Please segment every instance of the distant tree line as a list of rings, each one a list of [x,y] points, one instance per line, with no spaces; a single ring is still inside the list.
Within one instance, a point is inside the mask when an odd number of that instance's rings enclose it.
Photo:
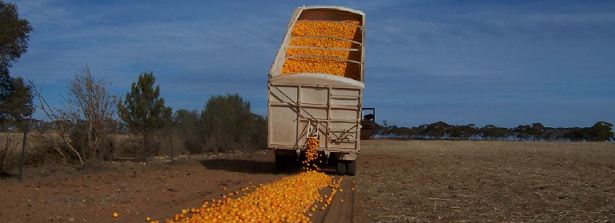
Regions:
[[[540,123],[534,123],[530,125],[521,125],[511,128],[498,127],[494,125],[486,125],[482,127],[478,127],[474,124],[460,125],[451,125],[441,121],[429,124],[425,124],[415,127],[399,127],[396,125],[389,125],[385,120],[383,125],[378,125],[376,135],[383,138],[402,139],[439,139],[462,140],[500,140],[523,141],[604,141],[611,141],[615,140],[612,130],[613,124],[601,120],[590,127],[574,127],[564,128],[560,127],[556,128],[551,127],[547,127]]]

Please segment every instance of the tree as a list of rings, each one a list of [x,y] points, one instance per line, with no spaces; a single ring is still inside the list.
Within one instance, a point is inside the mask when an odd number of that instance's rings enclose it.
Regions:
[[[444,138],[447,134],[450,125],[445,122],[441,121],[439,121],[428,125],[428,128],[426,129],[426,133],[434,139],[440,139]]]
[[[21,57],[21,55],[27,51],[27,45],[29,38],[29,34],[33,29],[27,20],[19,18],[16,5],[0,1],[0,71],[4,70],[8,72],[8,68],[12,66],[13,61]]]
[[[11,78],[9,74],[8,69],[4,67],[0,67],[0,106],[4,105],[6,100],[12,92],[13,91],[11,82]],[[0,118],[4,118],[2,117],[0,117]]]
[[[14,93],[13,83],[15,80],[10,77],[9,69],[14,61],[21,57],[21,55],[27,51],[27,43],[29,38],[29,34],[32,30],[32,28],[27,20],[18,18],[17,8],[14,4],[6,3],[0,1],[0,106],[6,109],[0,115],[0,119],[4,119],[7,118],[5,112],[8,107],[6,104],[10,97],[15,98],[10,95]],[[23,84],[23,80],[21,80],[22,86]]]
[[[200,117],[200,113],[196,110],[191,111],[184,109],[179,109],[174,113],[171,126],[170,126],[172,134],[176,136],[175,139],[181,141],[181,145],[188,151],[192,154],[197,154],[203,152],[203,146],[204,142],[203,135],[203,127],[201,123]]]
[[[423,139],[428,139],[428,135],[427,130],[429,127],[429,125],[427,124],[422,124],[417,127],[413,127],[414,131],[415,133],[416,131],[416,137],[414,138]]]
[[[33,30],[28,21],[24,19],[20,19],[17,12],[17,7],[13,4],[0,1],[0,120],[2,127],[6,129],[8,122],[12,121],[15,125],[28,117],[33,113],[32,96],[30,89],[25,85],[23,80],[19,78],[15,79],[10,77],[9,69],[12,65],[14,61],[21,57],[21,55],[27,51],[27,43],[29,39],[29,33]],[[2,152],[2,160],[0,160],[0,165],[3,165],[5,159],[4,152]],[[9,145],[8,137],[7,140],[3,145]],[[23,127],[24,134],[28,131]],[[6,149],[6,146],[1,149]]]
[[[532,137],[534,141],[541,140],[545,138],[544,135],[544,130],[545,128],[543,124],[539,123],[533,123],[531,126],[530,130],[529,128],[529,133]]]
[[[159,151],[159,147],[155,137],[155,133],[171,121],[172,109],[165,106],[165,100],[160,97],[160,89],[157,85],[154,89],[155,79],[154,75],[150,72],[140,74],[137,83],[133,82],[131,86],[131,92],[126,94],[124,102],[118,102],[118,109],[121,120],[126,123],[126,127],[142,141],[142,143],[137,143],[136,152],[141,153],[143,160]]]
[[[377,124],[375,134],[382,137],[387,138],[391,137],[390,136],[390,130],[389,132],[390,127],[387,120],[383,120],[383,125],[381,125]]]
[[[571,141],[575,141],[579,142],[584,140],[588,137],[586,136],[587,134],[585,130],[584,132],[584,128],[578,127],[572,127],[574,128],[569,128],[563,136],[566,140],[567,139]]]
[[[74,79],[69,85],[69,96],[63,102],[64,108],[51,108],[42,95],[39,90],[35,90],[35,94],[39,99],[40,103],[39,107],[51,121],[53,128],[57,133],[57,137],[48,137],[49,143],[62,159],[62,162],[69,163],[75,161],[82,165],[86,164],[90,161],[97,159],[109,158],[111,147],[108,126],[115,122],[115,105],[118,101],[116,96],[109,94],[106,89],[110,85],[101,80],[96,80],[91,74],[88,67],[75,74]]]
[[[205,139],[206,149],[216,152],[251,149],[257,147],[259,139],[258,135],[265,136],[266,131],[266,127],[264,119],[251,113],[250,108],[250,103],[244,100],[237,94],[231,94],[224,96],[212,96],[208,101],[201,115],[201,119],[205,130]],[[260,139],[260,143],[264,142]]]
[[[519,125],[519,126],[513,129],[513,134],[517,140],[521,141],[525,141],[529,139],[531,137],[531,133],[530,131],[531,127],[528,125]]]
[[[10,78],[9,81],[10,85],[9,86],[10,90],[8,95],[4,97],[2,103],[0,103],[0,120],[2,121],[3,127],[8,127],[9,122],[12,122],[12,124],[17,124],[23,120],[31,116],[34,111],[33,98],[32,91],[31,87],[26,84],[22,78],[18,77],[19,78]],[[18,126],[13,125],[14,128]],[[2,130],[8,130],[7,128]]]
[[[0,173],[10,168],[14,165],[17,157],[14,153],[18,143],[21,139],[10,132],[9,130],[21,129],[25,133],[27,130],[26,120],[31,116],[34,111],[34,107],[32,101],[33,97],[31,87],[25,84],[22,78],[10,78],[10,86],[11,92],[0,104],[0,130],[3,134],[2,138],[4,140],[0,146]]]
[[[601,121],[599,121],[589,128],[587,128],[587,131],[588,141],[608,141],[612,139],[614,135],[612,131],[613,124],[607,122]]]
[[[448,131],[449,133],[449,137],[453,139],[460,139],[467,140],[469,139],[473,136],[478,133],[478,128],[477,130],[474,124],[469,124],[467,125],[455,126],[451,126]]]
[[[511,136],[512,132],[509,129],[495,126],[496,125],[485,125],[484,127],[479,130],[482,137],[487,140],[494,140],[498,139],[503,140]]]
[[[254,127],[252,130],[251,139],[253,149],[254,148],[267,148],[267,142],[268,128],[267,119],[260,115],[252,113],[252,119],[254,123]]]
[[[71,132],[72,143],[76,145],[87,160],[109,158],[111,151],[110,143],[111,139],[108,136],[110,130],[108,128],[115,120],[117,97],[108,93],[106,89],[108,85],[102,80],[95,80],[91,73],[87,67],[75,75],[75,79],[70,83],[69,90],[69,97],[66,101],[70,104],[69,109],[68,118],[76,124],[75,128]]]

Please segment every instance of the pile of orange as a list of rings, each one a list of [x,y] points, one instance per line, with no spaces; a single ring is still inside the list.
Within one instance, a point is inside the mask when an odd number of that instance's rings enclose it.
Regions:
[[[249,186],[241,189],[241,192],[237,191],[223,194],[221,199],[213,199],[210,201],[206,201],[198,208],[183,209],[165,222],[170,223],[237,222],[309,222],[313,212],[326,209],[330,204],[341,182],[341,177],[339,181],[335,181],[333,177],[317,171],[306,171],[295,175],[283,178],[274,182],[257,186]],[[326,187],[331,187],[333,192],[329,195],[320,196],[320,191]],[[160,221],[152,221],[148,217],[145,221],[157,223]],[[317,202],[322,203],[319,210]],[[242,192],[244,196],[237,196],[241,194]]]
[[[356,80],[360,80],[361,65],[355,62],[361,62],[361,55],[362,29],[359,21],[350,20],[336,21],[322,21],[300,20],[296,22],[291,31],[291,38],[289,46],[286,50],[286,55],[287,59],[282,68],[281,75],[299,73],[323,73],[351,78]]]

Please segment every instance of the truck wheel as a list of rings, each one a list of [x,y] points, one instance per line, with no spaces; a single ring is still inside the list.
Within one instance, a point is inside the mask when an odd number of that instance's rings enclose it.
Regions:
[[[286,164],[286,157],[281,155],[275,155],[275,170],[276,172],[280,172],[284,171]]]
[[[356,172],[356,160],[354,160],[352,161],[347,163],[347,170],[346,170],[348,175],[353,176],[355,176]]]
[[[294,172],[298,170],[297,156],[295,155],[290,156],[286,155],[275,155],[275,171],[278,172]]]
[[[346,173],[346,163],[341,161],[337,161],[337,167],[336,171],[338,175],[345,175]]]

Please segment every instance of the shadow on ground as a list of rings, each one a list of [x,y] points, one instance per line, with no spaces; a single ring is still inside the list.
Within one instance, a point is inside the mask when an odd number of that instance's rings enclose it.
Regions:
[[[258,161],[254,160],[232,159],[213,159],[209,160],[200,160],[201,165],[202,165],[208,169],[217,170],[222,170],[231,172],[252,173],[276,173],[275,168],[275,163],[272,161]]]
[[[0,179],[7,179],[17,177],[19,176],[10,173],[4,172],[0,172]]]

